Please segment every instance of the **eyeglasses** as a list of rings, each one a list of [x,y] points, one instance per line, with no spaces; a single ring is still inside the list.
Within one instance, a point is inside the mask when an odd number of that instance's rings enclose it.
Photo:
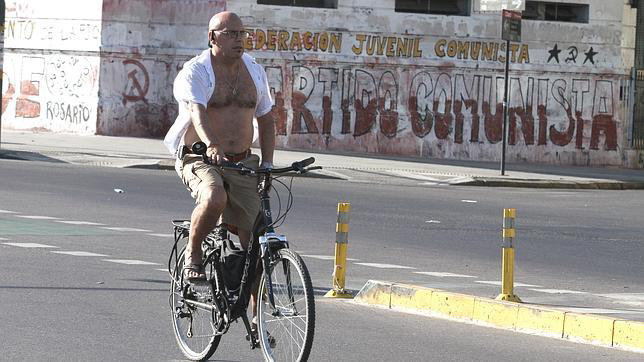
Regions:
[[[214,30],[211,32],[215,33],[219,33],[231,38],[240,38],[244,39],[250,36],[250,34],[248,31],[244,30],[234,31],[236,30],[230,30],[218,31]]]

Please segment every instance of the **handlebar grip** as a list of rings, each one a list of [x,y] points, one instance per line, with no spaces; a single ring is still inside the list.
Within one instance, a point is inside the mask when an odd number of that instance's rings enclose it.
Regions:
[[[311,164],[315,162],[315,158],[314,157],[310,157],[308,158],[303,160],[295,163],[293,165],[295,168],[295,164],[299,164],[300,167],[306,167]]]

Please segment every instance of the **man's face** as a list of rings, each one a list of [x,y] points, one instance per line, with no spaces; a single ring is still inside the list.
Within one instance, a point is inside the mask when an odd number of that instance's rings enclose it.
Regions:
[[[226,24],[222,27],[220,29],[210,30],[210,39],[212,44],[216,47],[226,56],[236,58],[241,57],[244,51],[243,44],[244,40],[247,35],[241,22],[231,22],[231,24]]]

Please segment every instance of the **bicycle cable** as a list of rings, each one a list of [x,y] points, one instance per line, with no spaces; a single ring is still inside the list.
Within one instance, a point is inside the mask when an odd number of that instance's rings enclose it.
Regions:
[[[271,225],[273,228],[277,228],[281,226],[285,221],[287,216],[291,209],[293,204],[293,195],[291,190],[293,181],[293,176],[291,176],[290,182],[288,186],[282,181],[278,179],[278,176],[272,179],[277,182],[285,188],[288,193],[288,197],[286,203],[285,210],[282,214],[282,210],[281,199],[279,193],[274,186],[273,189],[278,198],[279,206],[278,216],[275,219]]]

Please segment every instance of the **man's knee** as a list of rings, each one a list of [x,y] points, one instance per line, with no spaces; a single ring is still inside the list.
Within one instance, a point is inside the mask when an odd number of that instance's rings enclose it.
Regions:
[[[227,199],[226,193],[224,188],[220,186],[214,186],[201,190],[200,200],[200,204],[204,206],[209,212],[222,212],[226,205]]]

